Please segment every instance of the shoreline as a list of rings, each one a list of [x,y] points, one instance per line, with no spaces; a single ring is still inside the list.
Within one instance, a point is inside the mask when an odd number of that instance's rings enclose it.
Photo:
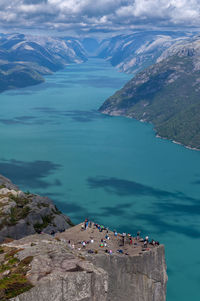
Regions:
[[[156,138],[158,138],[162,139],[167,140],[175,144],[177,144],[183,146],[183,147],[188,149],[191,150],[196,151],[200,151],[200,149],[197,149],[197,148],[185,145],[175,140],[169,139],[165,137],[163,137],[156,133],[156,129],[154,129]]]
[[[105,111],[101,111],[98,109],[99,112],[106,115],[113,116],[119,116],[123,117],[137,120],[142,123],[152,124],[154,126],[151,122],[146,121],[143,119],[138,119],[133,117],[129,115],[124,115],[119,113],[121,112],[117,110],[112,112]],[[153,127],[153,131],[155,132],[155,137],[158,138],[162,139],[167,140],[175,144],[177,144],[183,146],[183,147],[188,149],[191,150],[196,151],[200,151],[200,149],[183,144],[175,140],[160,136],[157,132],[155,127],[154,129]]]

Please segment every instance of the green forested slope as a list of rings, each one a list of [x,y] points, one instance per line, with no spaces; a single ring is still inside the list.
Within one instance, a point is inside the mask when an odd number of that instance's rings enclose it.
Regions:
[[[200,149],[200,71],[198,67],[198,62],[194,56],[186,55],[180,55],[176,54],[152,66],[138,74],[121,89],[104,102],[100,109],[101,112],[112,115],[122,115],[153,123],[158,134],[163,137],[176,141],[188,146]]]

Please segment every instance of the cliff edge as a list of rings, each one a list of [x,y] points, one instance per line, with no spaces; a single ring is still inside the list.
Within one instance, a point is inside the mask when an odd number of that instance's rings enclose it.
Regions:
[[[26,195],[7,179],[0,175],[0,206],[1,214],[0,218],[1,224],[0,236],[3,241],[0,245],[0,300],[23,301],[130,301],[165,301],[167,279],[164,248],[159,242],[151,241],[138,235],[136,237],[130,234],[113,232],[102,225],[86,221],[79,225],[69,228],[69,219],[60,213],[49,199],[28,193]],[[8,235],[13,238],[21,238],[17,240],[10,239],[3,239]],[[50,214],[50,218],[44,218]]]

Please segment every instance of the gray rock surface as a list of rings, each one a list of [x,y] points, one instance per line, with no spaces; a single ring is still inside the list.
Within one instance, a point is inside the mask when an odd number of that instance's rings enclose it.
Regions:
[[[17,186],[13,184],[10,180],[2,175],[0,175],[0,187],[2,185],[6,187],[6,188],[13,189],[17,190],[19,188]]]
[[[166,301],[166,286],[167,280],[164,247],[163,245],[153,248],[148,251],[133,255],[114,254],[110,255],[105,253],[97,254],[89,254],[78,248],[72,250],[64,239],[61,241],[55,238],[45,234],[27,236],[20,240],[9,243],[4,245],[17,248],[19,251],[16,256],[21,261],[29,256],[33,256],[31,267],[26,276],[30,282],[35,286],[32,289],[10,300],[15,301],[78,301]]]
[[[31,263],[31,268],[27,274],[27,277],[34,286],[31,290],[11,299],[13,301],[70,301],[106,301],[107,297],[108,277],[107,272],[73,253],[67,248],[66,243],[60,242],[48,235],[43,234],[37,235],[29,236],[20,240],[7,244],[7,246],[24,249],[17,253],[18,259],[22,260],[28,256],[34,256],[33,260]]]
[[[153,249],[149,252],[146,252],[141,255],[135,256],[123,256],[117,255],[109,256],[97,254],[96,256],[87,256],[87,260],[91,261],[95,266],[103,268],[107,272],[109,277],[108,286],[108,301],[125,301],[129,300],[134,301],[166,301],[166,286],[167,280],[164,249],[164,245],[157,248]]]
[[[55,232],[63,231],[69,228],[72,223],[68,217],[64,215],[60,212],[49,198],[40,196],[35,194],[25,193],[19,190],[18,187],[11,183],[11,181],[4,177],[0,175],[0,243],[6,238],[20,239],[25,236],[40,232],[51,234],[53,230]]]
[[[69,229],[69,218],[61,214],[48,198],[22,192],[8,180],[0,176],[1,183],[0,194],[0,241],[9,236],[18,239],[10,242],[5,242],[0,245],[0,282],[7,277],[11,279],[18,269],[19,277],[24,277],[29,290],[16,291],[11,297],[11,301],[125,301],[166,301],[166,287],[167,279],[164,246],[150,246],[144,250],[139,239],[135,245],[125,244],[124,249],[129,253],[118,254],[117,250],[121,240],[121,233],[117,237],[109,231],[107,232],[110,238],[107,244],[114,250],[112,254],[105,253],[105,249],[99,248],[99,243],[105,235],[104,231],[100,231],[94,226],[82,231],[82,224],[76,226]],[[62,229],[68,229],[64,232],[53,236],[46,234],[53,230],[58,231]],[[0,287],[0,299],[6,295],[6,289]],[[88,241],[87,246],[83,247],[80,241]],[[37,229],[42,229],[42,234],[35,234]],[[87,251],[91,248],[95,250],[92,254]],[[15,289],[21,284],[16,282]],[[91,236],[95,240],[90,243]],[[23,268],[17,268],[25,264]]]

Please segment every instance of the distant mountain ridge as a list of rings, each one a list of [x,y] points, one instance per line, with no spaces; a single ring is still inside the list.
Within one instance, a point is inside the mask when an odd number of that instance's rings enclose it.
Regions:
[[[85,51],[78,40],[72,39],[64,39],[47,37],[43,37],[20,34],[11,34],[3,35],[0,36],[0,92],[9,89],[27,86],[37,84],[44,81],[43,75],[49,74],[63,68],[67,65],[73,63],[81,63],[87,60],[86,52]]]
[[[158,63],[151,66],[139,73],[122,88],[104,102],[100,109],[102,113],[113,115],[122,115],[153,123],[156,131],[159,136],[178,142],[192,148],[200,149],[200,67],[200,37],[195,37],[188,41],[183,41],[178,45],[173,45],[164,52],[160,58]]]
[[[180,32],[154,31],[147,31],[143,32],[137,32],[132,34],[115,36],[112,38],[106,39],[101,42],[99,49],[98,57],[108,60],[111,64],[122,72],[130,73],[135,74],[140,71],[157,62],[157,61],[163,53],[173,45],[177,46],[180,45],[186,41],[190,40],[191,34]]]
[[[191,34],[176,32],[150,31],[138,32],[127,35],[121,35],[99,41],[98,39],[92,38],[57,37],[28,35],[20,34],[0,34],[0,92],[9,89],[23,87],[40,83],[44,81],[43,75],[49,74],[65,67],[69,64],[76,63],[83,63],[90,57],[98,57],[107,60],[116,68],[123,72],[135,74],[163,58],[169,55],[167,51],[170,47],[174,45],[178,47],[190,40]]]

